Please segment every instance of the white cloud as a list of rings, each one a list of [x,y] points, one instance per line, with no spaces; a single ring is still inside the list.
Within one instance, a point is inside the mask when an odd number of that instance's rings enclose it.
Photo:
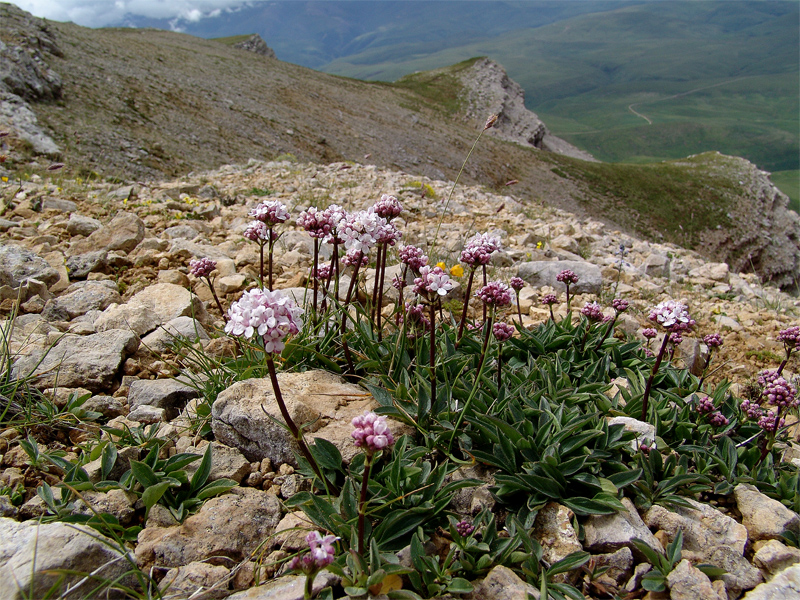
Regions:
[[[36,16],[56,21],[71,21],[83,26],[100,27],[121,22],[125,15],[135,15],[163,19],[182,19],[193,22],[209,16],[217,16],[221,10],[236,9],[248,0],[9,0],[14,4]]]

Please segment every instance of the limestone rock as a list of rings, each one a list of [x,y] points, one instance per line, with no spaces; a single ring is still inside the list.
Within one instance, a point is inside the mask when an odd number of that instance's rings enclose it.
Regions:
[[[127,304],[131,306],[138,306],[147,308],[158,318],[161,325],[179,317],[192,317],[201,322],[206,322],[208,316],[200,300],[188,290],[180,286],[167,283],[159,283],[149,286],[132,297]]]
[[[202,325],[196,320],[187,316],[181,316],[167,322],[161,327],[150,333],[142,339],[142,344],[144,348],[156,353],[162,353],[174,346],[179,337],[193,342],[198,340],[202,342],[207,342],[210,338]]]
[[[590,154],[551,134],[536,114],[525,108],[524,92],[519,84],[510,78],[502,66],[487,58],[482,58],[457,75],[466,89],[467,116],[478,120],[482,125],[488,115],[497,114],[498,118],[493,128],[488,130],[488,134],[510,141],[590,161],[595,160]]]
[[[699,599],[710,600],[727,600],[727,597],[720,598],[707,575],[695,567],[687,560],[683,559],[667,577],[667,582],[670,592],[670,600],[695,600]]]
[[[143,336],[157,328],[160,323],[158,317],[154,314],[152,310],[142,305],[133,305],[127,304],[112,304],[107,307],[99,317],[95,320],[94,325],[97,331],[104,331],[112,329],[130,330],[139,336]]]
[[[570,294],[598,294],[602,287],[602,277],[600,268],[593,264],[585,261],[578,261],[564,260],[562,261],[536,261],[520,263],[518,267],[518,276],[534,287],[550,286],[562,292],[566,289],[564,284],[556,281],[556,276],[563,270],[572,270],[579,278],[578,282],[570,286]]]
[[[573,527],[571,521],[574,514],[569,508],[554,502],[549,502],[537,515],[532,534],[535,539],[543,546],[543,558],[548,564],[552,564],[562,559],[571,553],[582,551],[583,548]]]
[[[60,386],[67,387],[84,387],[95,393],[109,391],[123,361],[138,348],[139,343],[135,335],[130,332],[118,330],[110,330],[105,332],[84,336],[64,335],[58,343],[47,352],[38,349],[18,360],[14,367],[13,374],[18,378],[24,375],[36,376],[36,387],[43,388]]]
[[[274,464],[287,463],[296,465],[294,454],[299,451],[289,432],[275,423],[272,419],[283,420],[269,379],[251,379],[236,383],[219,394],[212,407],[212,429],[217,440],[240,450],[250,462],[269,458]],[[289,376],[302,374],[281,374],[277,377],[290,416],[298,424],[312,424],[306,434],[320,427],[320,412],[312,408],[313,403],[304,401],[304,393],[292,385],[293,381]]]
[[[796,564],[789,567],[777,575],[770,581],[759,585],[744,596],[741,600],[794,600],[800,598],[800,564]]]
[[[620,587],[631,577],[634,564],[633,554],[629,548],[624,547],[619,550],[610,554],[601,554],[592,556],[592,560],[596,569],[604,568],[608,569],[598,577],[600,583],[617,587]]]
[[[304,596],[305,576],[299,575],[287,575],[258,586],[241,591],[229,596],[229,600],[302,600]],[[334,585],[340,581],[338,577],[328,571],[322,571],[316,575],[313,585],[313,595],[317,594],[325,588]]]
[[[229,569],[221,565],[212,565],[205,562],[193,562],[186,565],[169,570],[159,584],[159,588],[165,596],[180,595],[184,597],[202,600],[222,599],[230,594],[228,587]]]
[[[108,252],[104,249],[100,249],[70,256],[66,259],[66,266],[72,279],[85,279],[90,273],[101,272],[105,272],[108,262]]]
[[[633,538],[641,539],[654,550],[663,554],[664,550],[660,542],[656,539],[642,520],[632,502],[624,497],[621,502],[626,506],[626,511],[609,515],[593,515],[588,518],[584,526],[585,533],[584,546],[586,550],[593,552],[612,552],[624,547],[628,547],[634,555],[642,559],[639,551],[632,543]]]
[[[755,565],[770,577],[774,576],[793,564],[800,563],[800,549],[787,546],[776,540],[769,540],[754,553],[753,560]]]
[[[105,493],[88,490],[81,493],[82,499],[77,502],[77,512],[88,515],[92,515],[95,513],[107,513],[116,517],[122,525],[126,526],[131,524],[135,515],[134,506],[137,500],[137,495],[122,489],[113,489]]]
[[[269,379],[251,379],[236,383],[218,395],[212,408],[212,428],[217,439],[226,444],[240,449],[248,460],[253,461],[269,458],[275,464],[286,462],[295,466],[294,453],[297,449],[289,433],[272,420],[282,419]],[[310,371],[302,373],[278,373],[278,382],[288,410],[297,425],[310,424],[306,431],[306,440],[311,443],[314,437],[324,437],[344,450],[353,446],[349,435],[352,429],[348,420],[374,406],[374,400],[363,388],[345,383],[336,375],[321,371]],[[263,413],[262,406],[271,417]]]
[[[139,564],[155,564],[160,566],[177,567],[196,561],[201,561],[214,557],[226,557],[236,562],[243,560],[273,533],[280,519],[281,507],[276,497],[261,491],[248,488],[234,488],[230,493],[208,500],[198,513],[187,518],[181,526],[168,528],[148,527],[140,532],[136,554]]]
[[[211,442],[212,447],[211,464],[211,470],[209,474],[208,481],[213,481],[225,478],[231,479],[239,483],[250,474],[251,470],[250,464],[244,456],[237,449],[229,447],[218,442]],[[200,461],[196,461],[185,468],[190,478],[199,467]],[[206,452],[206,446],[198,448],[192,447],[187,448],[186,452],[202,455]]]
[[[70,216],[67,225],[67,231],[73,236],[77,235],[88,236],[102,227],[102,223],[98,220],[78,213],[73,212]]]
[[[751,540],[779,539],[782,533],[789,531],[800,533],[800,517],[781,503],[764,495],[753,486],[746,484],[740,484],[735,487],[734,494],[738,508],[742,515],[743,523],[747,530]]]
[[[274,50],[268,47],[265,41],[258,34],[254,34],[242,42],[234,43],[234,47],[261,55],[270,58],[276,58]]]
[[[607,419],[608,425],[623,424],[625,431],[633,432],[638,436],[631,442],[631,446],[634,451],[638,451],[640,445],[645,444],[652,448],[655,441],[656,430],[654,425],[629,417],[623,417],[620,416]]]
[[[102,250],[120,250],[127,253],[132,251],[144,238],[145,230],[144,222],[135,213],[120,213],[106,225],[90,234],[87,239],[76,242],[70,249],[70,255],[79,254],[91,251]]]
[[[122,301],[116,285],[113,281],[84,281],[74,283],[67,288],[66,292],[57,298],[51,306],[51,310],[59,313],[63,310],[68,315],[70,320],[93,310],[101,311],[113,304],[118,304]]]
[[[466,600],[528,600],[532,597],[536,600],[540,598],[539,590],[524,581],[510,569],[501,565],[494,567],[482,581],[475,582],[473,591],[463,596]]]
[[[715,547],[726,546],[743,555],[748,538],[746,529],[738,522],[709,505],[687,499],[694,509],[678,507],[671,511],[659,505],[652,506],[644,516],[644,521],[652,530],[659,529],[667,533],[670,541],[676,536],[678,531],[683,531],[683,550],[693,553],[700,562],[708,562],[710,553]]]
[[[310,531],[316,530],[316,527],[302,511],[296,511],[285,515],[277,526],[275,535],[273,539],[274,546],[278,547],[287,552],[294,552],[308,547],[308,543],[305,539],[307,535]]]
[[[190,399],[200,396],[200,392],[195,388],[175,379],[166,379],[146,380],[138,379],[131,383],[128,394],[128,403],[132,410],[144,405],[160,408],[166,410],[166,418],[170,420],[176,417]]]
[[[665,255],[653,253],[647,256],[640,268],[645,275],[652,277],[669,277],[670,271],[670,259]]]
[[[14,130],[19,138],[28,142],[36,153],[47,155],[56,155],[60,153],[60,149],[53,139],[46,133],[39,124],[36,114],[24,100],[19,96],[0,89],[0,121],[7,123],[7,127]]]
[[[17,288],[28,280],[33,279],[41,281],[47,286],[56,283],[59,278],[58,272],[49,265],[43,258],[24,248],[3,242],[0,246],[0,286],[6,285],[12,288]]]
[[[114,542],[91,528],[61,523],[39,524],[35,521],[19,522],[6,518],[0,518],[0,582],[0,598],[13,600],[31,597],[38,598],[44,597],[52,585],[58,581],[59,576],[54,570],[61,569],[83,573],[93,573],[106,579],[113,579],[129,572],[130,564],[127,560],[118,560],[125,556],[116,550]],[[75,599],[84,597],[88,590],[83,585],[62,598]],[[61,587],[62,590],[81,579],[81,575],[67,575]]]

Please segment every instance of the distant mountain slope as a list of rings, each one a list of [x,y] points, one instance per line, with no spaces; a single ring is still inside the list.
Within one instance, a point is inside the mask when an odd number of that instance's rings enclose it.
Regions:
[[[477,56],[487,56],[505,66],[510,76],[525,88],[527,107],[540,115],[554,133],[602,160],[618,162],[651,162],[714,150],[747,158],[762,168],[776,173],[800,211],[800,26],[800,4],[794,1],[654,1],[604,2],[587,0],[579,2],[551,1],[509,2],[257,2],[238,11],[194,23],[132,20],[130,24],[181,27],[192,34],[207,37],[258,32],[282,59],[336,74],[363,79],[392,81],[410,73],[443,67]]]
[[[296,157],[307,161],[376,164],[438,179],[455,179],[490,110],[499,105],[502,119],[511,118],[513,104],[496,95],[487,95],[484,115],[478,97],[468,95],[469,83],[456,75],[467,71],[463,64],[406,79],[396,84],[369,83],[324,74],[214,41],[158,30],[88,29],[69,24],[44,23],[8,5],[0,3],[0,20],[9,55],[34,54],[42,74],[59,78],[59,94],[30,94],[29,102],[42,128],[59,147],[66,172],[73,176],[147,180],[213,168],[223,164]],[[640,235],[693,248],[712,258],[729,260],[734,271],[755,268],[763,277],[787,288],[800,282],[800,218],[786,210],[787,199],[770,184],[767,175],[743,160],[711,154],[671,163],[640,166],[594,163],[538,149],[548,138],[531,119],[531,128],[500,127],[498,132],[521,133],[523,143],[532,138],[535,145],[507,142],[491,130],[482,137],[464,170],[463,179],[513,196],[532,212],[545,203],[609,223]],[[3,139],[7,162],[0,164],[0,173],[24,176],[31,174],[31,150],[15,133]],[[348,191],[341,190],[335,195],[320,189],[317,204],[341,201]],[[489,64],[501,93],[514,87],[504,74]],[[0,130],[14,125],[6,122],[0,109]],[[16,68],[11,60],[0,67]]]

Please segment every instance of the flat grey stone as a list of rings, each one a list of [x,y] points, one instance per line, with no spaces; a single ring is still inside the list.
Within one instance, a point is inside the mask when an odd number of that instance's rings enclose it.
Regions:
[[[109,391],[124,360],[138,348],[139,341],[133,333],[119,330],[111,330],[86,336],[64,335],[59,342],[47,352],[38,349],[27,356],[20,358],[14,366],[12,375],[16,378],[28,375],[35,378],[34,384],[38,389],[57,387],[84,387],[95,393]]]
[[[58,281],[59,277],[57,270],[50,266],[43,258],[24,248],[9,244],[0,244],[0,286],[7,285],[13,288],[17,288],[30,279],[36,279],[43,282],[48,287]]]
[[[165,409],[167,420],[175,418],[190,399],[201,396],[197,389],[173,379],[162,379],[150,380],[140,379],[130,383],[128,395],[128,403],[132,410],[144,406],[150,406]]]
[[[93,529],[76,525],[60,523],[39,524],[35,521],[18,522],[8,518],[0,518],[0,597],[4,600],[14,600],[26,598],[43,598],[61,575],[53,571],[62,570],[94,574],[106,579],[114,579],[123,575],[130,570],[130,561],[134,560],[131,554],[128,560],[122,559],[124,555],[115,550],[115,543]],[[66,596],[59,596],[68,600],[82,598],[89,590],[84,584]],[[66,575],[62,589],[80,580],[82,575]]]
[[[518,276],[534,287],[540,287],[548,285],[558,290],[566,290],[565,285],[556,280],[557,275],[564,270],[572,270],[579,278],[578,282],[570,286],[570,294],[592,293],[597,294],[602,290],[602,275],[599,267],[586,261],[574,261],[564,260],[562,261],[535,261],[520,263],[518,270]]]

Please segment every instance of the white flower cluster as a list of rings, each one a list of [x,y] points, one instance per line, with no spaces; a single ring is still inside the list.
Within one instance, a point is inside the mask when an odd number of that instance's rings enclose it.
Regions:
[[[382,236],[384,230],[388,225],[387,221],[372,210],[363,210],[353,213],[347,214],[339,225],[340,235],[348,252],[359,252],[365,256]]]
[[[454,283],[444,271],[441,267],[435,266],[433,267],[426,265],[420,268],[420,277],[414,278],[414,286],[413,290],[415,294],[428,296],[431,294],[440,296],[444,296],[454,287]]]
[[[225,327],[225,332],[232,335],[251,338],[257,335],[263,338],[265,351],[269,353],[280,353],[285,347],[284,339],[289,335],[298,333],[301,325],[300,317],[303,313],[303,309],[297,306],[293,300],[279,291],[269,291],[258,289],[254,289],[245,292],[239,300],[232,304],[228,312],[228,321]]]
[[[689,315],[687,306],[673,300],[668,300],[658,304],[650,313],[649,319],[657,323],[666,329],[675,332],[691,330],[696,323]]]

